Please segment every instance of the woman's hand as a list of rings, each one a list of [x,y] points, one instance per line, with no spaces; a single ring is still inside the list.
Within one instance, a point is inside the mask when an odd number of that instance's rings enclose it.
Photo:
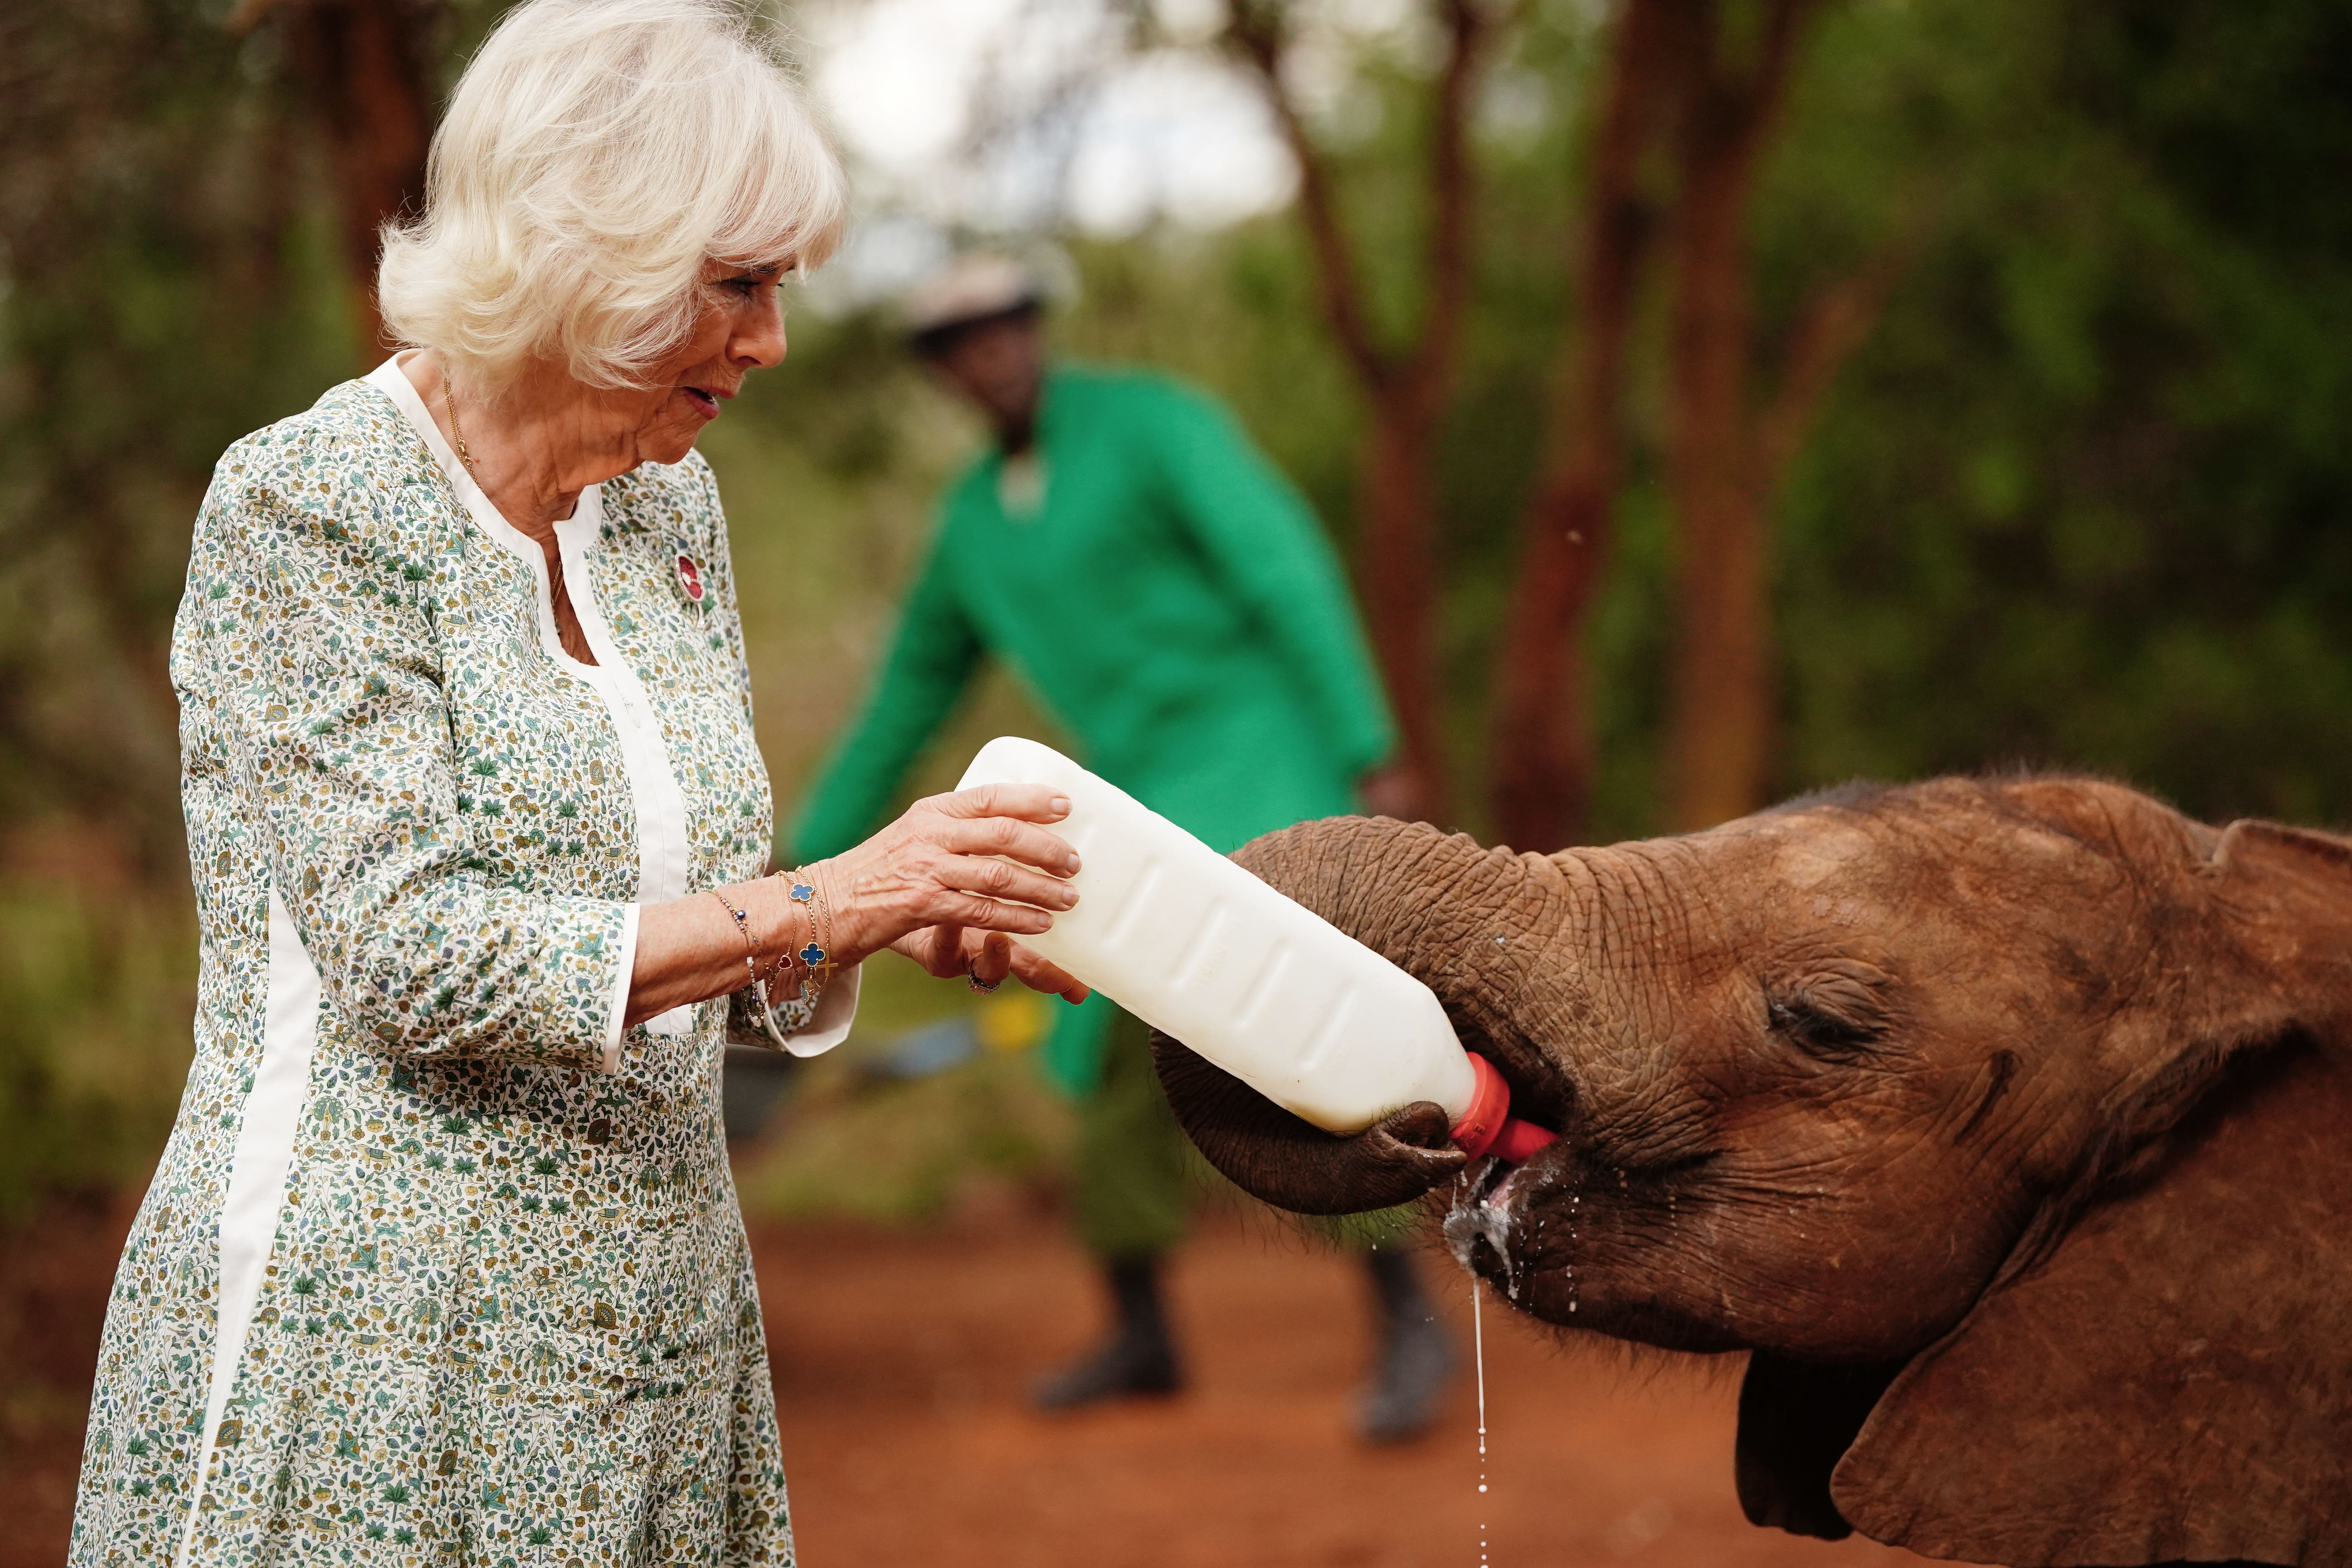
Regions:
[[[1084,1001],[1090,993],[1089,988],[1030,949],[1000,933],[941,924],[913,932],[891,946],[893,950],[922,965],[931,974],[945,978],[964,973],[982,990],[993,990],[1008,973],[1034,991],[1061,995],[1073,1004]]]
[[[1033,989],[1083,1001],[1087,988],[1065,972],[1009,939],[1049,930],[1053,914],[1074,907],[1078,896],[1066,881],[1080,867],[1076,852],[1043,826],[1067,817],[1070,802],[1047,785],[1000,784],[926,798],[866,843],[814,868],[832,910],[832,962],[845,966],[887,947],[914,960],[935,976],[968,975],[991,987],[1010,973]]]
[[[1068,845],[1038,825],[1066,818],[1070,802],[1042,784],[995,784],[921,800],[881,833],[842,856],[804,868],[823,894],[831,926],[816,930],[835,967],[847,967],[887,947],[901,952],[939,976],[968,975],[991,987],[1010,973],[1032,988],[1082,1002],[1088,988],[1009,937],[1048,931],[1052,913],[1074,907],[1077,896],[1066,880],[1079,866]],[[790,900],[786,878],[771,877],[643,909],[625,1022],[634,1025],[667,1010],[739,990],[749,982],[747,927],[760,972],[791,973],[789,957],[811,939],[813,910]],[[736,926],[730,910],[744,912],[745,927]]]

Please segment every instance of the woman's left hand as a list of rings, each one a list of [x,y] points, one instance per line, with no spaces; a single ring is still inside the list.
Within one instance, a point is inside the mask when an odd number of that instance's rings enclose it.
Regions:
[[[1033,991],[1061,995],[1073,1004],[1086,1000],[1090,989],[1063,970],[1003,933],[949,925],[937,925],[912,932],[891,944],[891,950],[922,965],[929,973],[945,979],[965,974],[979,990],[993,990],[1010,973]]]
[[[1082,1001],[1089,991],[1074,977],[1012,939],[1049,930],[1054,917],[1077,902],[1067,879],[1079,869],[1078,857],[1047,828],[1068,816],[1069,800],[1045,784],[1001,783],[927,797],[863,844],[805,869],[820,884],[832,910],[834,962],[848,964],[885,947],[911,959],[937,976],[970,975],[982,987],[992,987],[1010,973],[1033,989]]]

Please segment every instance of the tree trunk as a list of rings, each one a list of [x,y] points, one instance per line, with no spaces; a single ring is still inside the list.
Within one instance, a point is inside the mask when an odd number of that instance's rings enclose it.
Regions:
[[[1492,12],[1478,0],[1439,0],[1431,8],[1449,44],[1433,87],[1425,184],[1431,216],[1423,248],[1426,296],[1413,338],[1400,352],[1379,342],[1339,209],[1333,173],[1284,82],[1282,66],[1288,37],[1286,6],[1272,0],[1232,0],[1223,37],[1228,47],[1258,75],[1299,172],[1298,211],[1307,237],[1326,323],[1371,414],[1358,460],[1356,574],[1374,647],[1402,731],[1403,785],[1390,789],[1412,804],[1384,807],[1443,822],[1448,815],[1440,720],[1441,698],[1430,629],[1439,575],[1433,545],[1436,491],[1433,465],[1437,427],[1451,385],[1471,283],[1471,250],[1475,184],[1466,137],[1476,75],[1486,47],[1511,11]]]
[[[1766,664],[1764,529],[1760,498],[1754,492],[1745,366],[1748,348],[1749,297],[1741,228],[1746,192],[1738,149],[1710,144],[1686,162],[1669,356],[1668,488],[1679,524],[1676,572],[1677,652],[1672,681],[1669,741],[1672,826],[1687,830],[1746,814],[1760,803],[1771,698]]]
[[[1772,0],[1758,61],[1743,72],[1727,71],[1719,56],[1723,21],[1717,0],[1701,0],[1706,18],[1700,66],[1703,84],[1686,114],[1677,150],[1681,184],[1674,230],[1675,267],[1669,332],[1667,446],[1669,495],[1678,519],[1677,620],[1669,725],[1670,822],[1679,830],[1704,826],[1757,809],[1766,787],[1774,700],[1769,635],[1767,494],[1748,384],[1751,312],[1746,224],[1759,165],[1782,91],[1806,0]]]
[[[281,8],[289,49],[312,112],[327,132],[342,257],[352,291],[360,354],[370,363],[388,349],[375,298],[381,227],[387,219],[422,209],[426,157],[435,118],[426,83],[427,38],[436,10],[415,0],[305,0]]]
[[[1592,743],[1583,644],[1588,613],[1608,556],[1624,463],[1623,365],[1656,216],[1638,188],[1641,158],[1680,95],[1679,61],[1690,45],[1683,8],[1656,0],[1627,0],[1618,23],[1602,114],[1596,131],[1575,267],[1578,292],[1556,382],[1545,472],[1527,512],[1523,552],[1497,664],[1492,719],[1490,805],[1499,838],[1523,850],[1549,851],[1574,843],[1586,828],[1591,789]]]
[[[1401,374],[1377,395],[1358,458],[1357,575],[1371,642],[1399,723],[1402,763],[1412,775],[1412,816],[1437,818],[1444,812],[1443,742],[1437,721],[1440,706],[1431,632],[1433,542],[1435,495],[1431,468],[1434,431],[1428,391]]]

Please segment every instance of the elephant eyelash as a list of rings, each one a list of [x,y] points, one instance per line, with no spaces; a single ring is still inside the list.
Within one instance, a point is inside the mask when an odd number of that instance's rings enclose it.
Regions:
[[[1643,1167],[1640,1173],[1644,1180],[1662,1181],[1686,1176],[1715,1163],[1721,1158],[1723,1151],[1718,1149],[1704,1149]]]
[[[1884,1035],[1880,1026],[1840,1016],[1821,1007],[1801,993],[1791,996],[1767,998],[1768,1026],[1810,1055],[1835,1060],[1851,1060],[1868,1052],[1879,1045]]]

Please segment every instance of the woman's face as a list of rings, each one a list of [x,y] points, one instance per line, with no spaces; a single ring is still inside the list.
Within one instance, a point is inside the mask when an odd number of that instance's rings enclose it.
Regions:
[[[781,363],[787,347],[779,293],[784,265],[707,262],[698,286],[700,308],[692,331],[675,352],[651,370],[649,390],[621,395],[640,401],[635,434],[638,458],[666,464],[678,462],[688,454],[703,427],[718,416],[723,401],[733,397],[750,371]]]

